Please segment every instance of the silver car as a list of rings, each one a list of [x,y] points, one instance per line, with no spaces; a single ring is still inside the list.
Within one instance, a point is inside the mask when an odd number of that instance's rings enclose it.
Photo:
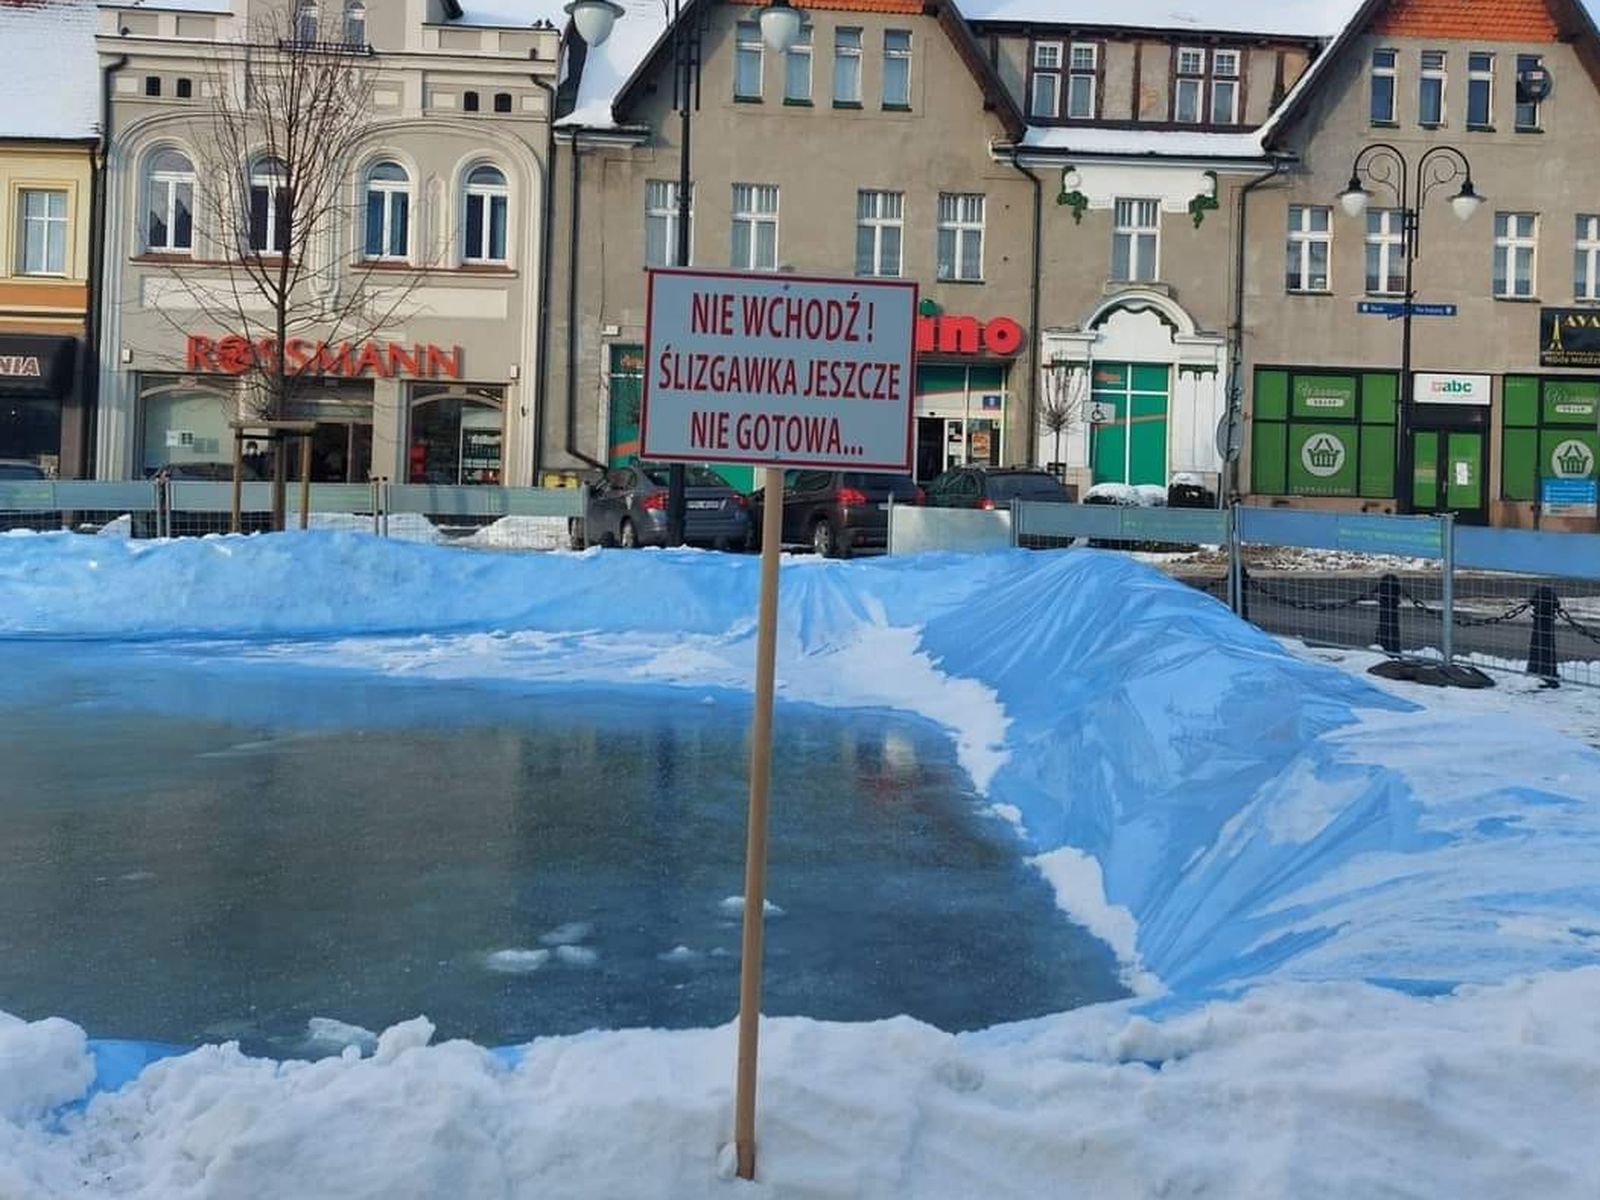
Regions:
[[[633,547],[654,545],[663,546],[668,543],[667,516],[669,469],[666,465],[638,463],[609,470],[589,491],[584,519],[573,522],[572,540],[575,548],[590,545]],[[720,549],[745,547],[750,520],[747,500],[718,473],[702,467],[686,467],[685,540],[690,544],[714,546]]]

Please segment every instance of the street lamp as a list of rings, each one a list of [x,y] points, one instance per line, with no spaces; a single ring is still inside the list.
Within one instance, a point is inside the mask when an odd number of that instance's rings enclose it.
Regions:
[[[1461,221],[1469,220],[1483,203],[1474,186],[1470,164],[1464,153],[1449,144],[1430,147],[1417,160],[1414,178],[1404,153],[1389,143],[1374,143],[1357,152],[1348,186],[1338,197],[1341,208],[1351,218],[1359,218],[1366,210],[1372,197],[1371,185],[1384,188],[1397,200],[1401,217],[1401,247],[1404,258],[1402,329],[1401,392],[1396,441],[1396,497],[1402,511],[1412,507],[1412,489],[1404,485],[1402,468],[1413,462],[1412,423],[1414,392],[1411,368],[1414,297],[1413,264],[1419,254],[1421,213],[1429,193],[1460,180],[1459,190],[1449,199],[1452,210]]]
[[[709,5],[708,0],[692,0],[688,20],[683,19],[683,0],[673,0],[671,15],[674,68],[674,106],[680,117],[680,142],[676,237],[673,265],[689,266],[692,201],[691,160],[692,112],[698,107],[702,41]],[[788,0],[772,0],[755,12],[764,44],[776,54],[786,54],[802,33],[803,14]],[[571,0],[564,9],[571,17],[578,36],[592,47],[600,45],[609,35],[616,19],[626,11],[612,0]],[[667,544],[677,546],[684,544],[686,508],[686,471],[684,463],[669,464],[667,512]]]

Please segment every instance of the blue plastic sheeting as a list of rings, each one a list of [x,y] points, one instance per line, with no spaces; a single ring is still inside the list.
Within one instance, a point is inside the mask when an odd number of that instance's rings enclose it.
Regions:
[[[1457,567],[1600,580],[1600,535],[1457,526],[1455,543]]]
[[[873,626],[919,629],[919,646],[944,676],[977,681],[993,691],[1010,722],[989,797],[1020,812],[1028,853],[1075,847],[1099,862],[1107,902],[1132,915],[1138,957],[1177,1005],[1263,979],[1370,980],[1428,995],[1456,984],[1600,962],[1600,938],[1563,931],[1600,929],[1600,753],[1533,723],[1502,715],[1444,718],[1409,705],[1338,669],[1298,659],[1214,600],[1121,556],[1084,551],[879,559],[851,564],[795,559],[781,573],[785,655],[835,654]],[[560,631],[576,660],[594,645],[623,646],[631,634],[690,633],[753,642],[757,560],[693,552],[487,557],[344,534],[293,534],[142,546],[62,535],[9,539],[0,551],[0,635],[194,639],[330,638],[362,633]]]

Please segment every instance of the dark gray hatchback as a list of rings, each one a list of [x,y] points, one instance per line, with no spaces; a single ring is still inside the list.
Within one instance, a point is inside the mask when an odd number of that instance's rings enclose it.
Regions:
[[[823,555],[845,557],[860,549],[886,547],[889,504],[922,504],[923,491],[909,476],[840,471],[790,470],[784,476],[782,539],[785,546],[804,545]],[[760,489],[750,495],[752,546],[760,546],[764,494]]]

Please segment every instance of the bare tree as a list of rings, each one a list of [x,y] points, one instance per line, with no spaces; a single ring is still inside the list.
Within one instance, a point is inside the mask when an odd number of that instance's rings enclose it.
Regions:
[[[1045,365],[1045,383],[1039,411],[1041,425],[1054,435],[1055,444],[1053,462],[1063,463],[1061,444],[1063,434],[1083,422],[1089,392],[1088,375],[1083,365],[1057,359]]]
[[[360,234],[363,196],[353,173],[374,132],[370,51],[364,44],[311,40],[297,23],[295,6],[286,5],[252,21],[243,40],[219,54],[203,95],[209,95],[196,132],[195,241],[200,262],[169,266],[189,313],[198,312],[228,334],[208,350],[219,370],[239,376],[239,419],[276,422],[289,418],[309,381],[325,373],[360,374],[349,350],[390,325],[420,281],[421,247],[392,261],[366,256]],[[287,469],[284,440],[273,434],[273,528],[283,528]],[[420,241],[420,231],[405,230],[400,239]]]

